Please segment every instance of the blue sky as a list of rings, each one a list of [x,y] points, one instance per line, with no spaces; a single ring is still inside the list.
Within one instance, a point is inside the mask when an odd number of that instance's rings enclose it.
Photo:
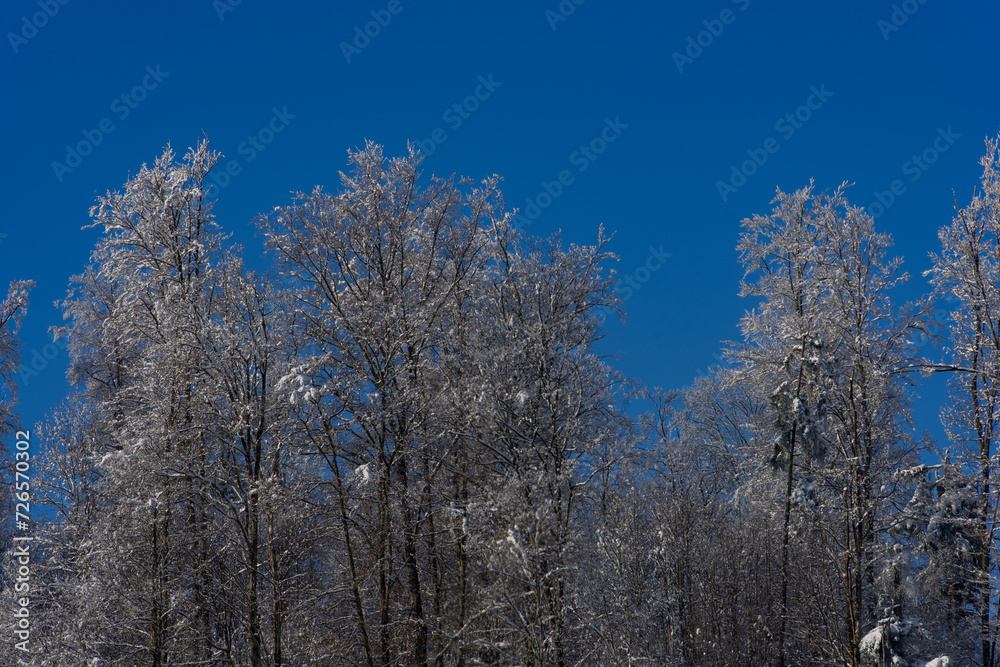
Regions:
[[[636,285],[626,302],[627,324],[609,323],[605,350],[620,353],[616,366],[649,385],[680,388],[711,365],[748,304],[738,296],[737,238],[740,218],[769,211],[775,187],[793,191],[813,178],[820,190],[853,181],[848,197],[857,204],[886,203],[877,224],[892,234],[913,278],[903,297],[919,295],[938,227],[951,220],[955,193],[963,206],[977,182],[984,138],[1000,133],[996,36],[1000,7],[994,3],[899,2],[771,3],[753,0],[672,3],[553,0],[466,3],[411,0],[270,3],[227,0],[157,3],[9,0],[0,11],[6,199],[10,208],[0,224],[0,282],[29,277],[38,283],[23,331],[25,361],[44,365],[22,391],[21,419],[32,424],[65,392],[66,352],[49,347],[48,327],[62,323],[53,301],[64,297],[69,277],[84,267],[99,231],[82,229],[95,196],[116,188],[169,142],[179,154],[204,135],[232,167],[216,208],[217,220],[245,246],[251,263],[264,264],[250,220],[317,184],[336,190],[348,150],[373,139],[389,154],[403,154],[407,139],[424,142],[427,174],[501,175],[508,205],[539,213],[527,228],[541,235],[561,229],[566,242],[593,243],[600,223],[616,234],[610,248],[622,258],[615,268]],[[941,399],[938,381],[924,387],[917,423],[939,433],[934,406]]]

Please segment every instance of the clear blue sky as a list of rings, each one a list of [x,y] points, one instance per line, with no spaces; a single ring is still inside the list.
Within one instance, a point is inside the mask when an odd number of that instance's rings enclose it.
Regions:
[[[47,328],[62,321],[52,302],[64,296],[69,276],[82,270],[99,232],[81,229],[96,195],[119,187],[144,161],[151,162],[169,141],[180,154],[204,135],[234,163],[232,179],[220,193],[217,217],[259,264],[259,244],[250,225],[253,216],[287,202],[291,191],[338,187],[348,148],[373,140],[400,155],[408,138],[435,147],[423,166],[428,174],[502,175],[508,204],[526,209],[526,197],[546,207],[529,228],[543,235],[560,228],[567,242],[592,243],[601,223],[616,234],[611,248],[622,257],[616,269],[640,286],[627,300],[628,323],[609,325],[605,349],[620,352],[618,368],[650,385],[681,387],[709,366],[748,305],[737,296],[740,273],[735,250],[741,217],[767,212],[776,186],[793,191],[813,178],[821,189],[852,181],[851,201],[867,205],[898,180],[896,199],[877,220],[894,237],[912,275],[910,297],[923,291],[928,252],[937,249],[936,229],[951,219],[954,188],[963,206],[977,181],[984,138],[1000,131],[996,37],[1000,8],[996,3],[893,2],[769,3],[753,0],[671,3],[552,0],[492,2],[367,1],[270,3],[226,0],[160,3],[9,0],[0,10],[6,202],[9,210],[0,224],[0,281],[30,277],[38,282],[23,332],[25,361],[49,342]],[[55,357],[23,390],[21,416],[30,425],[65,392],[66,352],[48,349]],[[918,414],[920,426],[940,432],[932,400]],[[731,171],[754,157],[763,164],[747,164],[745,183]]]

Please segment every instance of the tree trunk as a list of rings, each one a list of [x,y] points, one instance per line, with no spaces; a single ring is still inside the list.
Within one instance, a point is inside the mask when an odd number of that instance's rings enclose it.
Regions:
[[[284,667],[282,651],[282,637],[284,622],[284,607],[282,578],[279,573],[278,552],[275,542],[275,537],[273,527],[273,516],[269,513],[267,519],[267,528],[270,572],[272,581],[272,619],[273,641],[273,667]],[[370,662],[369,656],[369,667],[374,667]]]
[[[400,493],[404,543],[404,567],[406,572],[410,605],[410,616],[414,629],[414,665],[418,667],[428,667],[427,642],[427,629],[422,606],[422,597],[416,546],[416,521],[409,503],[408,494],[407,458],[401,455],[398,467],[401,486]]]
[[[382,663],[382,667],[391,667],[393,661],[391,652],[390,633],[390,581],[388,560],[390,551],[389,544],[389,468],[387,467],[380,485],[380,495],[377,513],[377,527],[376,556],[377,560],[380,620],[380,643]]]
[[[248,633],[250,641],[250,667],[260,667],[262,643],[258,594],[258,587],[259,569],[258,565],[259,547],[259,520],[258,513],[259,501],[256,489],[250,491],[249,506],[249,546],[247,555],[248,563],[248,592],[247,613]]]
[[[781,599],[781,621],[778,642],[778,667],[786,667],[786,640],[788,613],[789,551],[790,541],[790,519],[792,490],[794,478],[793,474],[795,431],[796,426],[793,421],[793,428],[788,456],[788,467],[784,508],[782,554],[781,566],[782,574]]]

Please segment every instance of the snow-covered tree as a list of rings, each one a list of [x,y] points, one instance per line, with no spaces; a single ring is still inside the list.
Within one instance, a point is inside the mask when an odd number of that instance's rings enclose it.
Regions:
[[[778,191],[772,212],[744,220],[738,248],[745,269],[741,293],[756,301],[741,321],[742,340],[729,346],[727,363],[678,392],[646,391],[623,378],[599,351],[605,315],[618,312],[609,241],[601,228],[593,246],[529,237],[514,228],[498,179],[421,178],[418,152],[390,159],[373,143],[351,152],[336,194],[317,188],[258,219],[279,274],[251,273],[214,218],[205,180],[219,157],[203,142],[179,159],[168,149],[90,211],[103,235],[62,305],[74,394],[36,428],[45,448],[35,463],[34,499],[47,507],[38,528],[32,616],[47,667],[78,665],[332,665],[470,667],[481,665],[893,665],[996,664],[995,427],[1000,354],[997,144],[989,141],[982,188],[941,234],[943,249],[930,273],[938,293],[955,297],[948,361],[931,368],[953,372],[947,419],[951,456],[934,463],[932,445],[911,435],[909,377],[924,367],[913,342],[928,333],[928,302],[897,309],[891,297],[907,276],[869,215],[847,202],[844,185],[830,193]],[[18,323],[30,284],[21,282],[0,307],[0,433],[11,426]],[[646,414],[626,416],[630,400],[653,406]]]
[[[0,306],[0,437],[4,437],[19,424],[13,411],[17,404],[16,394],[18,387],[15,379],[20,359],[17,334],[22,319],[26,313],[29,304],[28,293],[34,285],[34,281],[15,281],[10,284],[7,296]]]
[[[812,185],[791,194],[777,192],[773,214],[745,219],[739,248],[746,273],[741,294],[762,299],[741,323],[745,341],[729,353],[740,365],[735,381],[771,387],[776,431],[770,461],[783,472],[781,599],[783,616],[777,639],[780,665],[788,659],[789,619],[795,607],[799,632],[815,638],[833,623],[842,623],[842,630],[814,650],[857,666],[859,641],[876,618],[876,584],[891,487],[883,484],[915,454],[907,431],[908,409],[905,375],[917,367],[913,339],[926,328],[926,306],[895,311],[888,292],[907,278],[900,270],[900,261],[886,258],[892,238],[874,231],[871,216],[847,203],[843,186],[830,194],[814,195]],[[811,601],[793,599],[790,588],[796,553],[799,567],[814,570],[819,581],[836,582],[832,585],[809,585]],[[837,622],[829,619],[830,608],[836,609]],[[834,572],[822,572],[832,563]]]
[[[979,628],[980,664],[992,667],[1000,663],[996,642],[998,624],[995,611],[998,603],[996,540],[998,506],[994,468],[997,451],[995,429],[1000,418],[1000,256],[1000,166],[997,139],[987,139],[980,187],[975,190],[969,205],[957,211],[951,224],[940,229],[941,252],[932,255],[933,267],[929,272],[936,294],[953,300],[947,325],[949,336],[946,362],[936,368],[952,372],[949,381],[951,403],[943,409],[942,416],[949,440],[959,447],[952,453],[962,459],[956,463],[974,467],[979,500],[977,552],[976,560],[979,597],[973,604]]]
[[[674,396],[661,391],[645,392],[654,409],[641,420],[648,443],[637,445],[629,458],[618,464],[593,513],[601,539],[596,546],[604,561],[588,588],[599,593],[606,606],[615,605],[604,621],[607,635],[620,642],[621,664],[765,664],[773,654],[773,639],[778,629],[780,597],[773,581],[781,562],[773,546],[781,541],[780,525],[771,521],[770,508],[740,488],[752,462],[750,454],[771,429],[766,400],[728,381],[726,369],[717,369]]]
[[[488,254],[483,250],[506,221],[494,176],[473,188],[468,180],[431,179],[427,186],[418,185],[418,156],[414,149],[403,158],[384,159],[380,146],[369,144],[363,150],[350,152],[351,174],[342,174],[343,192],[333,196],[318,188],[263,221],[264,230],[290,285],[299,317],[297,334],[305,341],[297,367],[280,381],[297,413],[308,450],[327,463],[344,548],[357,641],[354,660],[369,665],[394,663],[398,654],[411,654],[416,664],[429,664],[443,653],[461,655],[467,592],[462,582],[452,586],[439,534],[450,522],[449,478],[462,434],[443,419],[442,398],[455,381],[443,373],[442,357],[462,335]],[[400,611],[392,581],[401,581],[406,599]],[[375,592],[368,589],[373,579],[360,570],[364,562],[374,568]],[[445,608],[459,617],[444,618]],[[375,609],[367,609],[374,592]]]
[[[118,602],[134,611],[118,639],[130,647],[141,646],[153,666],[167,664],[175,652],[208,659],[214,652],[216,630],[208,613],[214,536],[209,531],[211,509],[206,500],[205,468],[214,456],[204,351],[199,346],[199,332],[214,309],[212,287],[224,258],[221,247],[224,238],[215,227],[204,181],[218,157],[203,143],[178,162],[168,148],[152,167],[144,166],[121,190],[99,198],[91,213],[95,225],[105,230],[87,271],[77,277],[63,308],[74,323],[59,333],[70,337],[71,379],[79,382],[110,436],[98,462],[108,503],[101,512],[100,545],[120,568]]]
[[[621,379],[596,353],[601,309],[616,308],[612,279],[601,267],[610,256],[604,248],[606,240],[599,236],[597,245],[561,247],[558,237],[500,248],[494,265],[499,271],[489,287],[488,312],[494,332],[489,343],[479,350],[478,364],[488,372],[482,379],[494,378],[482,391],[493,412],[488,436],[496,476],[478,508],[479,540],[488,570],[492,572],[490,597],[498,633],[484,640],[497,657],[519,664],[570,665],[587,659],[601,642],[591,634],[590,619],[578,597],[583,575],[577,561],[586,535],[581,530],[585,515],[594,509],[587,485],[613,457],[624,431],[615,407]]]

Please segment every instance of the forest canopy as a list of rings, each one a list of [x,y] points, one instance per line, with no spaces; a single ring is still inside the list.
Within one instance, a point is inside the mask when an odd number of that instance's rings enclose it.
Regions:
[[[9,608],[30,595],[32,641],[44,666],[242,666],[711,665],[1000,666],[994,428],[1000,415],[1000,181],[996,138],[987,141],[981,183],[940,229],[924,298],[900,304],[897,288],[911,278],[869,212],[848,202],[849,186],[777,191],[770,210],[743,220],[736,244],[747,308],[722,365],[679,391],[643,386],[624,376],[598,348],[606,317],[624,317],[611,239],[600,227],[591,246],[532,236],[516,224],[500,190],[501,178],[422,177],[418,150],[388,158],[377,143],[352,151],[337,190],[301,192],[255,221],[274,269],[255,273],[215,215],[210,173],[221,157],[203,141],[179,158],[170,148],[89,210],[101,238],[61,302],[72,392],[31,429],[16,422],[18,327],[33,283],[14,281],[0,307],[0,432],[10,461],[23,428],[44,448],[32,458],[31,498],[37,507],[29,590],[19,590],[13,527],[5,529],[2,591]],[[948,374],[949,400],[940,407],[947,443],[914,432],[914,389],[928,373]],[[0,619],[7,637],[16,637],[17,617]],[[20,651],[9,641],[0,650],[13,665]],[[9,465],[4,488],[21,490]]]

